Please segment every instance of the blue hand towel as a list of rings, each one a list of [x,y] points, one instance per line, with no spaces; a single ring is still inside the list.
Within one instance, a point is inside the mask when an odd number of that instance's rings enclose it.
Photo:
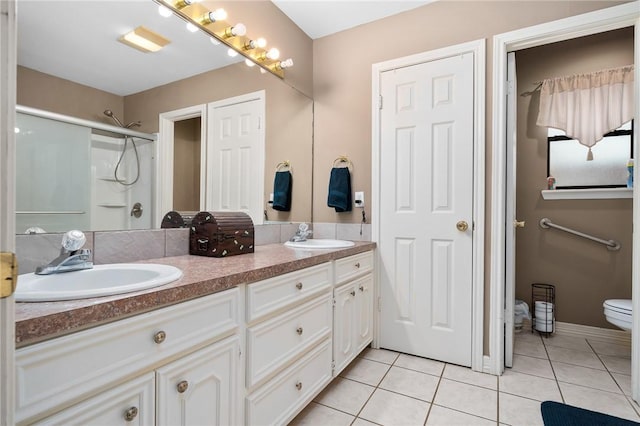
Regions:
[[[328,207],[334,207],[336,212],[344,212],[351,211],[352,207],[351,190],[351,182],[349,169],[345,167],[346,168],[332,168],[330,177],[328,193]]]
[[[279,171],[275,173],[274,184],[274,188],[273,209],[280,211],[290,211],[291,207],[292,183],[292,176],[290,171]]]

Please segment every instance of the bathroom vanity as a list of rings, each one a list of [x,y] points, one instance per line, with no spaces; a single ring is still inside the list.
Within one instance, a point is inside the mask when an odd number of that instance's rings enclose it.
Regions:
[[[352,248],[332,250],[294,250],[278,244],[257,247],[254,254],[218,259],[190,256],[157,259],[152,262],[173,265],[183,270],[183,279],[151,290],[115,296],[64,302],[22,303],[16,305],[16,334],[18,348],[16,354],[16,419],[18,424],[139,424],[143,425],[216,424],[284,424],[291,420],[372,340],[374,243],[357,243]]]

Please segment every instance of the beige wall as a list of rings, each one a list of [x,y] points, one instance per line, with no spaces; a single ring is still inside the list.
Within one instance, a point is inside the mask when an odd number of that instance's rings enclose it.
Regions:
[[[547,146],[546,129],[535,125],[539,103],[539,91],[531,96],[518,96],[517,141],[517,218],[526,221],[527,226],[517,231],[516,264],[516,298],[531,302],[531,283],[538,282],[554,284],[556,288],[556,320],[564,322],[600,327],[617,328],[604,320],[602,301],[611,298],[631,299],[632,199],[600,200],[542,200],[540,190],[546,188],[547,158]],[[616,31],[516,52],[518,87],[520,94],[535,87],[535,83],[544,79],[616,67],[633,63],[633,28]],[[556,223],[577,229],[607,239],[614,239],[621,243],[621,251],[613,252],[600,245],[556,231],[543,229],[537,224],[542,217],[548,217]]]
[[[75,83],[71,81],[59,78],[24,67],[18,66],[17,73],[17,104],[89,120],[114,124],[111,120],[102,113],[107,109],[111,109],[115,115],[121,119],[124,115],[124,98],[104,91]]]

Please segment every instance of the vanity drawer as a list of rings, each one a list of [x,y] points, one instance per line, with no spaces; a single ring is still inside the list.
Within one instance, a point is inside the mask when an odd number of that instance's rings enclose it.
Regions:
[[[246,383],[249,389],[265,381],[297,356],[321,340],[331,335],[333,310],[332,295],[330,293],[325,295],[318,297],[291,311],[247,329],[247,360]]]
[[[247,285],[247,322],[251,323],[264,317],[269,314],[276,312],[290,306],[298,304],[302,301],[319,294],[324,291],[330,291],[332,276],[330,263],[323,264],[290,273]]]
[[[336,260],[335,263],[335,268],[336,284],[338,285],[358,276],[373,270],[374,257],[372,251],[363,253]]]
[[[168,307],[22,348],[16,351],[16,420],[22,421],[74,402],[106,388],[113,383],[124,379],[143,370],[153,368],[165,360],[217,340],[234,332],[238,326],[239,289],[235,288],[208,296]]]
[[[331,339],[326,339],[320,344],[276,378],[266,384],[248,398],[246,404],[246,424],[255,425],[276,425],[285,424],[289,421],[322,390],[331,379]]]

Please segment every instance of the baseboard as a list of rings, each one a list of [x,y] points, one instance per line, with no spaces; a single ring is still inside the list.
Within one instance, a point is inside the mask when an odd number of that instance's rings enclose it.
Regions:
[[[630,346],[631,344],[631,333],[627,331],[610,329],[583,325],[556,321],[555,326],[555,333],[559,335],[566,336],[583,338],[600,341],[606,343]],[[531,325],[529,321],[525,321],[523,325],[523,331],[531,332]]]

